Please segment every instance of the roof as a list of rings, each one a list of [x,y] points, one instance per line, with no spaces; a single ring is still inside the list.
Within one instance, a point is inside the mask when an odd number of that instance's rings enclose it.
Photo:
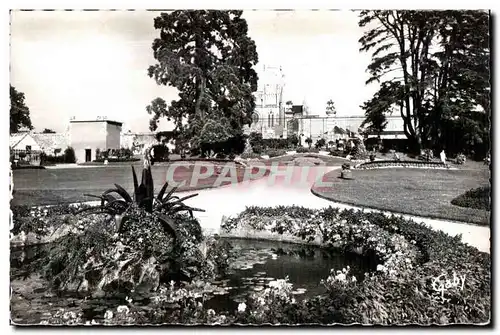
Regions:
[[[36,133],[31,135],[43,151],[48,150],[57,149],[55,148],[64,149],[69,146],[68,139],[65,134],[61,133]]]
[[[121,126],[124,124],[121,122],[116,121],[101,119],[103,120],[70,120],[70,123],[88,123],[101,122],[105,122],[114,125]]]
[[[15,148],[23,139],[29,135],[29,132],[21,132],[17,133],[14,133],[10,135],[9,142],[9,147],[11,148]]]

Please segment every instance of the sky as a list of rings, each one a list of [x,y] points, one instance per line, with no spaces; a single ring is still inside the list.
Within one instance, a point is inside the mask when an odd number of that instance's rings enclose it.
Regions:
[[[26,95],[26,102],[30,110],[32,122],[37,132],[49,128],[59,132],[65,130],[71,116],[80,119],[91,119],[101,115],[124,123],[124,129],[136,132],[148,132],[149,118],[145,108],[155,97],[161,97],[168,102],[176,98],[176,89],[157,85],[155,81],[147,76],[147,68],[155,63],[151,47],[152,42],[160,33],[153,28],[153,20],[160,12],[136,11],[97,11],[93,12],[73,11],[11,11],[11,84]],[[256,70],[260,74],[264,65],[281,66],[285,76],[284,101],[292,100],[296,104],[306,103],[312,114],[324,115],[326,101],[332,99],[335,103],[338,115],[362,115],[361,104],[372,96],[377,87],[365,85],[370,55],[359,51],[359,39],[364,31],[358,27],[357,13],[349,11],[273,11],[260,10],[243,12],[249,26],[249,35],[256,43],[259,60]],[[169,125],[163,121],[159,128],[168,129]]]

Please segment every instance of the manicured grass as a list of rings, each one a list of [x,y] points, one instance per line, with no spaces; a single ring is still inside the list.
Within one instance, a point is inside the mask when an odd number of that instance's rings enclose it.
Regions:
[[[93,167],[62,169],[28,170],[19,170],[13,171],[14,181],[14,196],[10,205],[44,205],[96,200],[85,196],[82,194],[99,194],[114,187],[114,183],[121,185],[130,192],[133,190],[133,182],[130,164],[101,167]],[[192,183],[193,166],[189,167],[180,167],[176,169],[173,178],[177,182],[186,181],[186,185],[179,188],[179,192],[210,188],[229,184],[230,180],[222,181],[221,185],[216,184],[218,176],[214,175]],[[155,192],[158,192],[167,179],[168,165],[156,166],[152,167]],[[245,169],[237,167],[236,171],[239,182],[243,180]],[[142,163],[133,164],[140,178]],[[204,173],[203,167],[200,173]]]
[[[450,203],[456,197],[472,188],[489,185],[489,171],[486,166],[478,164],[471,164],[457,170],[416,169],[406,168],[396,168],[365,170],[352,170],[353,180],[346,180],[339,178],[340,171],[333,171],[324,176],[323,181],[334,182],[334,187],[322,187],[316,184],[311,191],[317,195],[336,202],[420,216],[479,224],[484,225],[489,225],[490,211],[456,206]]]

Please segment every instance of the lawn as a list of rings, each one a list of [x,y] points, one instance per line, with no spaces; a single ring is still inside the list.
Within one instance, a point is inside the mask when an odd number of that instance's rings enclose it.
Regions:
[[[14,182],[14,197],[10,205],[45,205],[96,200],[83,195],[84,193],[97,195],[113,187],[114,183],[119,184],[129,191],[133,191],[133,182],[130,164],[126,165],[112,165],[108,166],[60,169],[26,170],[13,170]],[[194,166],[189,167],[180,167],[176,169],[173,177],[176,182],[186,181],[187,185],[179,188],[179,192],[213,188],[218,176],[214,175],[207,178],[198,180],[194,185],[190,185]],[[167,179],[168,163],[152,167],[153,179],[155,183],[155,192],[159,191]],[[142,162],[133,163],[139,178],[142,170]],[[243,179],[245,169],[238,167],[237,172],[238,182]],[[221,185],[229,184],[229,181],[223,181]]]
[[[489,185],[489,171],[487,167],[481,164],[475,164],[471,162],[457,170],[415,169],[405,168],[376,169],[372,170],[352,170],[353,180],[346,180],[339,178],[340,172],[334,171],[327,174],[323,180],[335,183],[333,187],[322,187],[315,185],[312,190],[316,195],[336,202],[420,216],[479,224],[489,226],[490,212],[485,210],[461,207],[451,204],[451,200],[469,190],[475,188]]]

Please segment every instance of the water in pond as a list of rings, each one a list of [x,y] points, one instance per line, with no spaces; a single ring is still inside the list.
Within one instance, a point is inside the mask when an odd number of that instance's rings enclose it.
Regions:
[[[225,277],[212,282],[221,288],[214,297],[205,302],[205,307],[214,309],[219,312],[234,312],[240,302],[244,301],[249,293],[265,289],[271,281],[288,277],[293,286],[293,292],[297,300],[324,293],[324,289],[320,284],[320,280],[327,278],[332,268],[340,270],[349,265],[353,274],[361,281],[365,272],[370,271],[374,267],[367,259],[354,255],[328,252],[316,247],[311,247],[287,243],[238,239],[226,239],[232,246],[231,252],[235,258],[231,263],[228,273]],[[21,276],[24,266],[40,253],[40,247],[31,247],[11,253],[11,286],[13,293],[11,301],[11,317],[14,322],[31,324],[50,319],[50,315],[62,307],[67,311],[81,311],[82,298],[71,294],[55,294],[48,289],[46,282],[36,276],[24,280]],[[108,300],[91,305],[93,310],[84,312],[87,318],[102,318],[106,309],[115,307],[124,303],[123,298],[118,298],[114,301]]]

